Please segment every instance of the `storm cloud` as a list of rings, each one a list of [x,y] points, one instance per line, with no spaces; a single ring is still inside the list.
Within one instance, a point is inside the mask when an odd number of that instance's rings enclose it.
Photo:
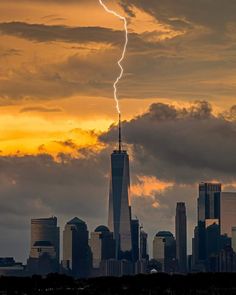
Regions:
[[[227,119],[223,114],[215,115],[210,104],[205,101],[200,101],[188,108],[177,108],[171,105],[159,103],[151,105],[148,112],[135,118],[129,122],[123,122],[124,139],[127,144],[132,145],[135,161],[139,163],[139,173],[154,175],[159,179],[176,182],[180,184],[192,183],[208,179],[214,179],[225,180],[229,182],[234,180],[236,175],[235,173],[236,159],[235,151],[236,147],[236,123],[232,115],[234,107],[229,111]],[[113,127],[108,134],[104,134],[102,138],[105,142],[109,142],[116,137],[116,128]]]

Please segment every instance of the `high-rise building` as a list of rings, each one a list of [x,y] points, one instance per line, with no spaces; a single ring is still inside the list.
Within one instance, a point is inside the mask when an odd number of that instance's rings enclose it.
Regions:
[[[162,266],[162,271],[169,272],[171,272],[175,271],[176,267],[176,243],[174,237],[172,233],[168,231],[159,231],[155,236],[153,242],[153,256],[154,260],[158,261]]]
[[[140,233],[140,259],[148,260],[148,245],[147,243],[148,239],[148,235],[145,231],[141,230]]]
[[[101,261],[115,258],[115,242],[113,238],[113,233],[111,233],[107,227],[101,225],[96,228],[94,232],[91,233],[89,242],[90,248],[92,252],[92,260],[93,268],[95,269],[99,269],[100,267]]]
[[[225,248],[220,251],[219,256],[219,264],[218,271],[221,272],[236,272],[236,254],[233,250],[231,246],[226,246]]]
[[[197,247],[198,257],[198,262],[203,263],[207,260],[206,247],[206,234],[205,219],[216,219],[220,220],[220,205],[221,183],[200,183],[199,186],[198,209],[198,223],[197,227],[198,237],[198,243]]]
[[[119,133],[119,149],[114,151],[111,156],[111,175],[110,180],[109,203],[108,226],[110,230],[114,233],[114,237],[116,245],[116,259],[132,259],[132,248],[131,225],[131,209],[129,201],[130,176],[129,171],[129,157],[126,151],[122,149],[121,145],[120,132]],[[119,123],[119,131],[120,129],[120,121]]]
[[[59,259],[60,255],[59,251],[60,237],[60,233],[59,228],[57,225],[57,219],[56,217],[52,217],[50,218],[46,218],[32,219],[31,222],[31,254],[33,250],[34,252],[35,243],[42,242],[46,242],[50,243],[55,250],[55,255],[58,266],[59,266]]]
[[[178,268],[179,272],[184,273],[186,272],[187,268],[187,227],[186,214],[186,210],[185,203],[181,202],[178,202],[176,208],[175,224],[176,238],[176,256],[178,264]]]
[[[200,183],[199,186],[198,208],[198,221],[204,222],[206,218],[207,219],[220,219],[220,202],[221,184],[219,183]]]
[[[66,224],[63,234],[63,268],[70,274],[76,277],[87,277],[89,273],[90,265],[90,261],[91,257],[88,242],[88,232],[86,223],[82,220],[76,217],[75,217]]]
[[[208,260],[212,255],[218,254],[217,253],[219,252],[220,248],[220,233],[219,220],[217,219],[206,219],[205,222],[206,240],[206,256]]]
[[[232,227],[236,227],[236,192],[223,192],[221,193],[220,204],[220,221],[221,233],[222,235],[226,234],[230,238],[232,234]]]
[[[51,273],[57,272],[58,270],[58,266],[55,247],[53,246],[51,242],[47,241],[38,241],[34,243],[34,244],[31,248],[29,260],[28,258],[27,263],[27,270],[28,270],[30,274],[34,274],[45,275]]]
[[[139,229],[140,231],[139,224],[139,220],[135,219],[132,219],[131,222],[131,227],[132,245],[132,260],[135,262],[139,260]]]
[[[232,227],[232,248],[235,253],[236,253],[236,227]]]

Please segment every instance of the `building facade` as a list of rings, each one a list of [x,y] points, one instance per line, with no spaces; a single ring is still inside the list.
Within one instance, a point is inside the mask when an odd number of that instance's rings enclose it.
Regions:
[[[148,235],[145,231],[141,230],[140,233],[140,259],[148,260],[149,257],[148,252]]]
[[[178,202],[176,208],[175,224],[176,238],[176,257],[178,265],[178,271],[184,274],[187,270],[187,225],[186,208],[185,203],[181,202]]]
[[[153,242],[153,259],[159,262],[162,266],[161,270],[169,273],[170,272],[174,272],[176,269],[176,242],[174,237],[172,233],[168,231],[159,231],[155,236]]]
[[[100,267],[101,261],[102,261],[115,258],[115,242],[113,238],[113,235],[106,226],[98,226],[95,230],[95,231],[91,233],[90,237],[89,244],[92,254],[92,265],[94,269],[99,269]]]
[[[115,254],[116,252],[116,259],[127,259],[132,260],[132,248],[131,225],[131,209],[129,201],[130,178],[129,169],[129,157],[126,151],[120,149],[114,151],[111,156],[111,175],[110,180],[109,203],[108,226],[111,232],[113,232],[116,245]]]
[[[66,224],[63,234],[63,260],[62,264],[65,271],[69,274],[75,277],[79,277],[81,278],[88,277],[90,269],[91,258],[90,251],[88,243],[88,232],[86,223],[82,220],[76,217],[75,217]]]
[[[229,237],[233,236],[232,235],[232,227],[236,227],[236,192],[223,192],[221,193],[220,202],[220,221],[221,235],[225,235],[225,234]]]
[[[55,217],[49,217],[51,218],[46,218],[32,219],[31,222],[31,246],[30,257],[34,251],[35,247],[35,244],[42,242],[43,243],[50,243],[50,244],[54,249],[55,253],[55,257],[57,265],[57,271],[59,270],[60,250],[60,230],[57,224],[57,218]]]

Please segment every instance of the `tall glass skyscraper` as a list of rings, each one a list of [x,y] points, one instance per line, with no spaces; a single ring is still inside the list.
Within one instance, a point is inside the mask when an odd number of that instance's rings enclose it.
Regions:
[[[176,208],[175,226],[176,234],[176,254],[178,262],[178,266],[179,270],[181,273],[185,273],[187,271],[186,266],[187,268],[187,225],[186,208],[185,203],[181,202],[178,202]]]
[[[119,149],[114,151],[111,155],[111,174],[110,179],[109,202],[108,225],[110,231],[114,232],[116,259],[124,259],[122,258],[131,259],[132,257],[132,249],[131,226],[131,209],[129,201],[130,178],[129,167],[129,157],[126,151],[121,149],[121,142],[120,131],[119,133]]]
[[[220,204],[221,184],[219,183],[200,183],[199,186],[198,209],[198,259],[204,262],[207,257],[206,256],[206,220],[209,219],[216,219],[220,220]]]

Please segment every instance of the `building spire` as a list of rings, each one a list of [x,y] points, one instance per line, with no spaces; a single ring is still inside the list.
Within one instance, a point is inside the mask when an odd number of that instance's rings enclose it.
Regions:
[[[120,153],[122,149],[122,145],[121,132],[121,113],[119,113],[119,151]]]

